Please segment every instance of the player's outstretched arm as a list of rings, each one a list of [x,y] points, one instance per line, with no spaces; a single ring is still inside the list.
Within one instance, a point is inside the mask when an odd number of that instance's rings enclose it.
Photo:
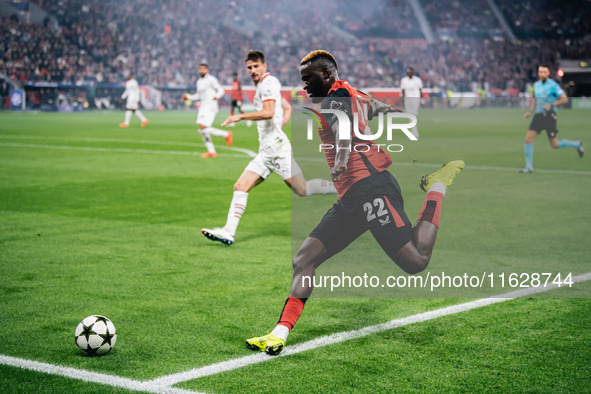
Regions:
[[[197,93],[190,95],[192,94],[184,94],[183,97],[183,101],[187,100],[196,101],[200,100],[200,96],[198,92],[195,92]]]
[[[386,104],[372,98],[371,100],[370,98],[370,109],[369,114],[368,114],[370,119],[376,114],[380,113],[395,112],[403,112],[403,110],[397,106]]]
[[[274,112],[275,100],[267,100],[263,102],[263,108],[262,110],[249,113],[245,113],[233,115],[229,116],[221,125],[224,127],[232,123],[242,120],[264,120],[273,118]]]

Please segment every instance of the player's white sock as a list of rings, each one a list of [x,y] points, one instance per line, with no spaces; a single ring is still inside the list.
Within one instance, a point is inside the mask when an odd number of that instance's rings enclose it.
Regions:
[[[131,110],[127,110],[125,113],[125,119],[124,124],[129,125],[132,114],[132,112]]]
[[[204,141],[205,145],[209,153],[216,153],[215,147],[211,141]]]
[[[247,192],[238,191],[234,191],[232,200],[228,214],[226,225],[224,227],[230,234],[234,236],[236,232],[240,219],[246,208],[248,196]]]
[[[446,188],[444,183],[440,182],[436,182],[432,184],[428,191],[429,192],[433,191],[438,192],[444,195],[445,197],[446,192]]]
[[[209,133],[205,132],[206,129],[201,130],[201,128],[199,131],[201,135],[203,141],[209,153],[216,153],[216,151],[210,136]]]
[[[418,140],[419,136],[418,127],[416,126],[415,126],[411,128],[411,132]]]
[[[221,130],[213,127],[209,127],[204,130],[205,131],[211,135],[215,136],[224,137],[224,138],[229,135],[228,131]]]
[[[142,122],[146,120],[146,119],[142,112],[139,109],[135,111],[135,114]]]
[[[290,332],[289,328],[283,325],[278,324],[275,328],[271,333],[273,335],[278,338],[280,338],[284,340],[287,340],[287,338]]]
[[[332,194],[337,193],[336,189],[334,185],[331,181],[320,179],[313,179],[306,182],[306,197],[315,194]]]

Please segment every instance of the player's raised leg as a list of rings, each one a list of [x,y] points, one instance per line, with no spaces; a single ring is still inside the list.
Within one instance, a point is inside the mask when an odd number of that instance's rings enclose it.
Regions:
[[[388,242],[387,238],[377,236],[376,232],[372,231],[378,242],[391,259],[407,273],[414,274],[423,271],[427,266],[430,260],[435,242],[440,221],[442,204],[447,188],[453,184],[453,180],[465,166],[463,160],[455,160],[447,163],[440,170],[422,177],[420,181],[420,187],[427,193],[416,223],[412,231],[412,240],[398,250],[392,249],[392,242]]]
[[[141,111],[142,110],[137,109],[135,112],[135,114],[141,121],[141,127],[145,127],[148,123],[148,119],[145,117]]]
[[[292,159],[291,168],[292,177],[284,180],[284,182],[299,196],[309,196],[315,194],[335,194],[337,193],[336,189],[331,181],[320,179],[314,179],[306,181],[301,170],[295,161]]]
[[[211,135],[225,138],[227,146],[231,146],[232,144],[232,132],[228,131],[226,131],[212,127],[208,127],[204,130]]]
[[[582,142],[580,140],[576,140],[562,139],[558,140],[557,138],[551,138],[550,141],[551,146],[556,149],[563,148],[572,148],[576,149],[578,154],[580,158],[582,158],[584,154],[584,150]]]

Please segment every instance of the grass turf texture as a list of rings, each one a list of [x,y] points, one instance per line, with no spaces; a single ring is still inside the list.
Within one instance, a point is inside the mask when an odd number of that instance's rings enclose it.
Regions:
[[[118,129],[122,112],[70,114],[0,113],[0,295],[0,354],[138,379],[148,379],[251,354],[243,345],[244,338],[264,333],[274,326],[290,284],[290,192],[275,174],[251,193],[235,244],[229,247],[209,242],[198,232],[201,227],[223,226],[235,181],[250,158],[238,152],[222,149],[223,139],[214,139],[221,155],[216,159],[200,159],[203,147],[194,125],[194,112],[149,113],[150,125],[142,129],[134,118],[129,129]],[[588,299],[534,299],[504,303],[273,361],[181,385],[205,391],[240,391],[246,387],[274,391],[302,390],[301,375],[312,391],[409,390],[440,387],[450,390],[553,390],[586,391],[589,385]],[[518,174],[512,171],[472,170],[465,169],[445,200],[442,223],[431,267],[485,267],[487,263],[510,267],[569,267],[576,274],[587,272],[589,209],[585,206],[590,174]],[[523,137],[527,126],[518,110],[459,111],[421,111],[421,145],[406,144],[403,153],[393,154],[393,171],[402,186],[406,211],[413,222],[424,197],[417,185],[419,176],[436,168],[399,166],[395,163],[436,163],[460,157],[473,166],[522,167]],[[340,331],[350,330],[466,301],[462,299],[313,299],[289,339],[292,344]],[[80,319],[92,314],[104,314],[117,326],[118,342],[112,353],[102,358],[85,358],[74,345],[73,332]],[[535,142],[534,168],[591,171],[587,158],[580,160],[573,149],[551,150],[543,134]],[[28,391],[32,380],[47,381],[46,391],[61,392],[83,383],[3,366],[0,382],[8,391]],[[589,116],[586,112],[560,111],[559,138],[585,139]],[[241,125],[234,128],[234,146],[257,150],[256,132]],[[334,200],[330,195],[301,199],[319,219]],[[325,167],[304,161],[300,163],[308,177],[327,177]],[[589,285],[580,285],[579,297],[589,295]],[[251,376],[281,376],[276,379],[256,379]]]

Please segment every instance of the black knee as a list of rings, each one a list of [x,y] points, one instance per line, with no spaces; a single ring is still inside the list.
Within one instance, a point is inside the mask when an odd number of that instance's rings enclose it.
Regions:
[[[419,255],[418,257],[402,262],[403,263],[398,262],[398,265],[408,274],[412,275],[420,273],[426,269],[430,261],[430,256],[425,256]]]
[[[294,273],[302,273],[314,268],[312,267],[314,266],[310,260],[301,255],[296,255],[292,261],[292,268]]]

